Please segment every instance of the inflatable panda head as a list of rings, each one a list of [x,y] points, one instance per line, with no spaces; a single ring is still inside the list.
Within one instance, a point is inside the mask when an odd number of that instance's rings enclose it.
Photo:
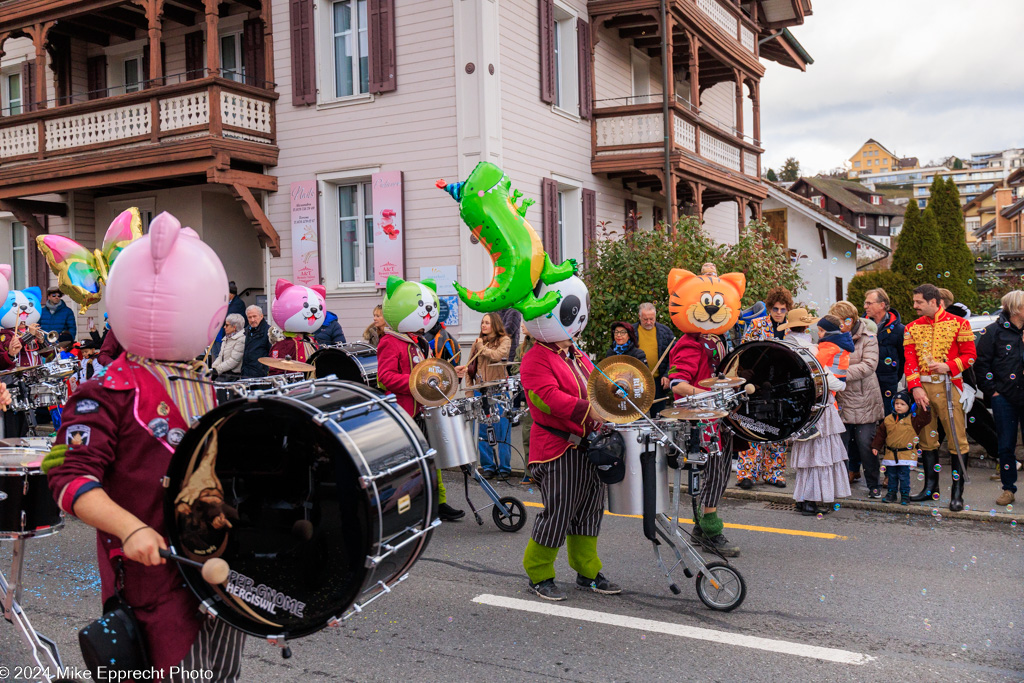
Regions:
[[[561,297],[558,303],[550,313],[524,322],[524,326],[532,337],[539,341],[552,343],[577,337],[585,328],[589,315],[590,296],[587,287],[578,276],[573,276],[551,285],[541,285],[536,293],[538,299],[550,291],[558,291]]]

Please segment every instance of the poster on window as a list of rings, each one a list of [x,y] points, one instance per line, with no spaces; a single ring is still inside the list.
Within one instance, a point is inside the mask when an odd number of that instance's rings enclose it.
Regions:
[[[402,185],[403,179],[401,171],[389,171],[372,174],[373,238],[373,255],[375,283],[378,288],[383,288],[391,275],[404,276],[404,210],[402,196]]]
[[[458,326],[460,323],[459,308],[459,299],[457,295],[439,295],[439,300],[441,312],[441,321],[446,327]]]
[[[454,284],[457,279],[457,266],[453,265],[443,265],[441,266],[424,266],[420,268],[420,281],[430,279],[434,281],[436,285],[438,295],[456,295]]]
[[[290,186],[293,275],[294,282],[308,287],[320,283],[318,234],[317,187],[316,180],[295,181]]]

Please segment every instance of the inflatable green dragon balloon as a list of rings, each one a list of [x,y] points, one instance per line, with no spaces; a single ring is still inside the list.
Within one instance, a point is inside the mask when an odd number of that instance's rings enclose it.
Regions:
[[[527,321],[552,312],[560,297],[557,291],[549,291],[539,298],[533,293],[539,282],[550,285],[570,277],[576,273],[576,261],[569,259],[558,265],[552,264],[537,233],[525,218],[527,208],[535,202],[527,198],[516,205],[522,193],[517,190],[510,195],[511,181],[500,168],[490,162],[480,162],[464,182],[447,184],[442,179],[436,182],[437,187],[446,191],[460,204],[460,216],[489,254],[493,264],[493,279],[483,290],[471,291],[455,282],[456,291],[468,307],[479,312],[490,312],[510,308],[518,309]]]

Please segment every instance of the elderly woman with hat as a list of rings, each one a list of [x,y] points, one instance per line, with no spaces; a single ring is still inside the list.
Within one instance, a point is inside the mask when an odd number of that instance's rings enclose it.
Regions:
[[[613,323],[611,327],[613,343],[606,354],[605,358],[616,355],[626,355],[637,359],[642,363],[647,364],[647,359],[646,354],[638,345],[638,336],[636,331],[632,324],[622,321],[618,321]]]

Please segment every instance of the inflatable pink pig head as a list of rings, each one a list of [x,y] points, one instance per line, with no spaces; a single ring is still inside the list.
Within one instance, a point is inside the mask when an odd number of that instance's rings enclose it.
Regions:
[[[169,361],[189,360],[201,354],[215,338],[224,320],[228,304],[228,280],[223,265],[212,249],[190,228],[183,228],[175,217],[165,211],[152,220],[149,233],[131,243],[120,253],[110,271],[105,295],[111,327],[122,346],[129,352],[145,358]]]
[[[0,300],[6,300],[7,297],[10,290],[10,280],[12,277],[12,266],[8,264],[0,264]]]
[[[326,316],[325,303],[326,289],[321,284],[308,287],[294,284],[282,278],[277,280],[275,291],[275,300],[272,306],[272,316],[276,325],[288,334],[314,334],[323,324]]]

